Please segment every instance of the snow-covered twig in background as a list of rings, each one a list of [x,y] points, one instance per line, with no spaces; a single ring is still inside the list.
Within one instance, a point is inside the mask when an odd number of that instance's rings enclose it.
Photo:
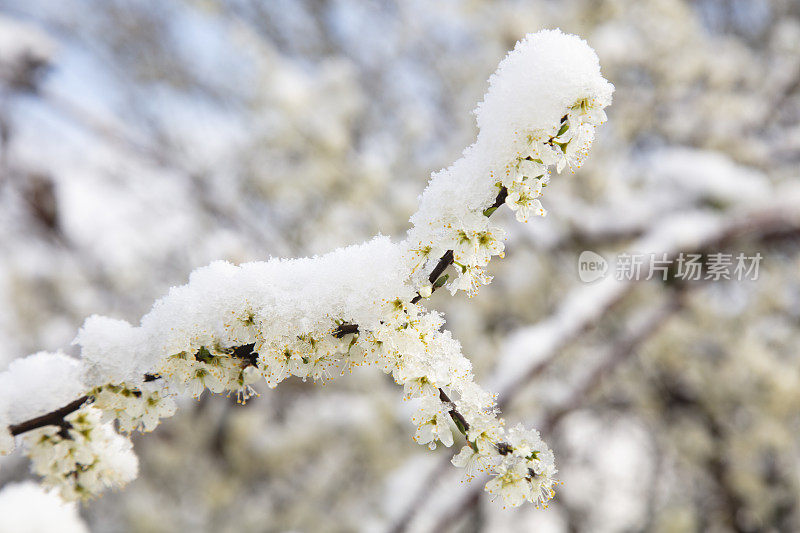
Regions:
[[[502,255],[504,232],[488,218],[501,204],[509,205],[520,222],[545,213],[538,199],[549,180],[550,170],[579,167],[591,144],[596,126],[603,122],[613,88],[601,75],[597,58],[586,42],[557,30],[528,35],[501,63],[476,114],[480,130],[477,140],[453,166],[432,175],[405,239],[397,244],[384,237],[312,258],[249,263],[238,266],[219,261],[193,272],[187,285],[171,289],[137,325],[96,315],[86,320],[75,341],[81,348],[80,362],[58,354],[38,354],[14,363],[0,379],[9,386],[0,388],[0,443],[6,453],[14,446],[10,435],[23,433],[35,471],[67,498],[89,497],[107,486],[121,485],[135,476],[136,463],[128,441],[109,426],[116,419],[122,432],[154,430],[161,418],[173,415],[175,394],[234,393],[244,402],[254,393],[252,385],[262,379],[272,388],[290,376],[325,381],[363,364],[378,365],[418,402],[415,440],[432,448],[454,444],[450,421],[468,440],[452,463],[465,468],[470,477],[480,468],[494,475],[485,488],[513,507],[527,500],[539,506],[552,498],[556,470],[553,455],[536,432],[519,426],[507,431],[498,415],[495,397],[475,384],[470,363],[444,326],[443,316],[420,305],[439,286],[472,294],[492,280],[485,270],[492,256]],[[70,403],[78,409],[69,415],[63,407]],[[453,266],[453,279],[444,271]]]

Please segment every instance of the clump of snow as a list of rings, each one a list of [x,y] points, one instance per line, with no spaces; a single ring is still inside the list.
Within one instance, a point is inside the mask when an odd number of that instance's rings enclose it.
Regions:
[[[489,81],[490,85],[482,103],[476,109],[477,123],[480,130],[478,143],[490,143],[501,153],[514,145],[520,132],[557,127],[561,116],[578,101],[585,98],[592,100],[596,107],[605,107],[609,105],[614,87],[601,75],[598,57],[592,48],[582,39],[577,36],[563,33],[557,29],[541,31],[527,36],[517,43],[513,51],[509,52]]]
[[[40,352],[13,361],[7,371],[0,373],[0,405],[5,407],[6,424],[16,424],[47,413],[68,404],[84,394],[85,388],[81,378],[81,366],[78,361],[61,353]]]
[[[299,259],[280,259],[236,265],[220,261],[194,271],[187,285],[172,288],[168,295],[157,301],[150,313],[144,316],[138,328],[126,322],[97,316],[88,318],[76,339],[87,369],[87,384],[94,386],[104,383],[137,383],[165,357],[183,352],[193,353],[202,347],[233,347],[256,342],[256,334],[262,338],[295,338],[299,335],[332,329],[335,319],[374,328],[381,322],[380,310],[385,303],[399,297],[410,299],[414,292],[407,282],[411,274],[401,261],[400,248],[385,237],[378,237],[369,242],[336,250],[326,255]]]
[[[126,321],[95,315],[86,320],[74,342],[81,345],[81,354],[85,371],[84,379],[87,386],[93,387],[108,383],[132,382],[136,383],[142,380],[145,373],[149,372],[155,363],[153,354],[147,352],[143,329],[134,327]]]
[[[82,520],[74,503],[65,503],[55,491],[46,491],[33,482],[23,482],[6,486],[0,493],[0,532],[17,533],[51,533],[57,531],[61,533],[89,533],[89,529]]]

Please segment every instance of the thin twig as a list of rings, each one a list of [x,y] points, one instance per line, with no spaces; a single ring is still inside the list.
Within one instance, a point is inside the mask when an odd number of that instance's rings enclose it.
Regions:
[[[50,425],[62,425],[66,416],[79,409],[85,403],[89,400],[89,396],[84,396],[56,410],[32,419],[26,421],[19,424],[9,426],[9,430],[12,435],[16,436],[29,431]]]
[[[451,407],[449,411],[450,416],[459,428],[465,434],[469,431],[470,425],[461,413],[456,409],[455,405],[442,388],[439,388],[439,396],[441,401],[445,404],[449,404]]]

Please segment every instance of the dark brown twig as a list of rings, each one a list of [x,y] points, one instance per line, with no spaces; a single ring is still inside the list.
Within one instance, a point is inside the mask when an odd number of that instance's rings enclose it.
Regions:
[[[441,401],[446,404],[449,404],[451,407],[448,413],[459,428],[465,435],[469,431],[470,425],[461,413],[456,409],[455,405],[442,388],[439,388],[439,396]]]
[[[12,435],[16,436],[26,432],[46,426],[51,425],[63,426],[64,422],[64,417],[77,410],[85,403],[89,400],[89,396],[84,396],[58,409],[51,412],[15,425],[8,426]]]

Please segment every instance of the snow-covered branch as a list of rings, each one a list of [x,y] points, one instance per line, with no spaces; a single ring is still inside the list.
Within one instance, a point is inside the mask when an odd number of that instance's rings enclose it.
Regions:
[[[486,384],[499,393],[499,407],[506,406],[538,377],[550,368],[562,353],[581,339],[584,333],[592,329],[615,306],[633,292],[641,282],[610,277],[594,283],[580,286],[568,294],[550,316],[535,324],[518,330],[511,334],[501,352],[501,357]],[[672,216],[653,219],[640,238],[634,240],[625,248],[644,252],[656,251],[673,255],[679,252],[698,252],[721,249],[743,239],[764,242],[772,236],[795,235],[800,231],[800,188],[791,184],[780,189],[777,194],[755,194],[739,199],[727,211],[693,210]],[[651,337],[666,320],[682,308],[685,290],[691,286],[677,285],[661,307],[657,306],[629,332],[612,345],[608,352],[598,357],[599,362],[592,371],[566,393],[564,401],[548,410],[541,422],[541,430],[549,434],[564,416],[580,408],[606,375]],[[450,523],[474,502],[480,493],[475,487],[454,496],[445,510],[439,509],[439,525]],[[423,483],[419,492],[413,497],[414,502],[391,529],[396,532],[406,531],[422,509],[421,503],[433,498],[434,483]],[[432,476],[442,473],[443,464],[432,470]]]
[[[150,431],[176,410],[175,395],[184,393],[198,398],[204,392],[235,394],[243,402],[254,394],[253,384],[263,379],[272,388],[290,376],[324,382],[361,365],[377,365],[404,387],[405,397],[417,401],[415,441],[430,446],[454,444],[451,421],[468,441],[453,461],[471,476],[481,468],[494,475],[485,488],[513,507],[527,500],[539,505],[553,497],[555,459],[536,431],[518,426],[507,431],[498,415],[495,397],[475,384],[470,363],[444,325],[443,315],[421,305],[434,290],[445,285],[453,294],[463,290],[470,296],[491,280],[485,269],[493,256],[503,254],[504,231],[488,218],[500,205],[509,205],[520,222],[545,213],[539,201],[552,169],[577,168],[589,152],[596,126],[603,122],[613,88],[601,75],[597,57],[584,41],[556,30],[528,36],[502,61],[476,114],[480,130],[476,142],[450,167],[432,175],[405,239],[397,243],[382,237],[321,256],[302,259],[280,259],[236,265],[220,261],[192,272],[188,284],[171,289],[137,325],[97,315],[87,319],[74,342],[80,346],[80,362],[60,354],[39,353],[13,363],[0,377],[0,450],[7,452],[14,447],[13,435],[23,435],[34,470],[67,499],[88,498],[108,486],[119,486],[136,476],[137,462],[128,439],[112,429],[114,420],[122,432]]]

